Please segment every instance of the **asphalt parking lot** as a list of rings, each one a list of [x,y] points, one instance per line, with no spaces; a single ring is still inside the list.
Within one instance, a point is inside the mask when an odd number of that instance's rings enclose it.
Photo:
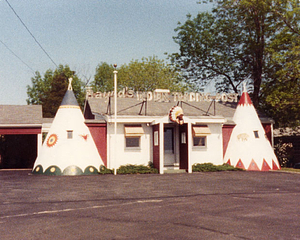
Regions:
[[[300,239],[300,174],[277,172],[216,172],[208,173],[149,175],[123,175],[69,176],[49,176],[31,175],[30,170],[14,171],[8,171],[0,170],[0,239],[175,239]]]

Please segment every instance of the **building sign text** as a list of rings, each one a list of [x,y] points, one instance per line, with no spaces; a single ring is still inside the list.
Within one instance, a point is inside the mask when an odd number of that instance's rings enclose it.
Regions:
[[[136,92],[127,88],[122,89],[124,90],[118,92],[117,97],[120,98],[135,98],[140,101],[147,101],[166,102],[170,102],[171,100],[175,101],[196,102],[207,101],[211,101],[216,100],[214,101],[231,102],[238,102],[238,94],[234,93],[217,93],[214,97],[208,93],[194,92],[187,92],[183,93],[179,92],[171,92],[167,89],[157,89],[152,92],[150,91],[146,92],[136,91]],[[92,89],[89,86],[86,90],[86,99],[93,98],[106,98],[114,96],[114,91],[106,92],[98,92],[94,93]]]

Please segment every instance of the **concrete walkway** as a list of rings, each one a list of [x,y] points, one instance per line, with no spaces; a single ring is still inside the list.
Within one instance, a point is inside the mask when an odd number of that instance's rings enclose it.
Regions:
[[[71,177],[63,176],[43,176],[31,175],[29,170],[17,171],[6,171],[0,170],[0,239],[175,239],[292,239],[300,239],[300,174],[277,172],[225,172],[182,174],[146,175],[119,175],[75,176]]]

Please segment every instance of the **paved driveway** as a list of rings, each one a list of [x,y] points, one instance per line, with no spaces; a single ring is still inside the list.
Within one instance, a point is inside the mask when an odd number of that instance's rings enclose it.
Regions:
[[[43,176],[31,175],[29,171],[6,171],[0,170],[0,239],[231,239],[300,239],[300,174],[276,172],[229,172],[155,175],[118,175],[76,176],[72,177],[62,176]]]

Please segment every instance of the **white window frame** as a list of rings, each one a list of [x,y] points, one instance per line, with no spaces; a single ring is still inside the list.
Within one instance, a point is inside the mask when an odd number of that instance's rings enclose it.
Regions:
[[[141,148],[141,137],[139,136],[137,137],[125,137],[125,149],[128,150],[140,150]],[[127,139],[138,139],[138,146],[128,146],[127,143]]]
[[[144,135],[144,131],[141,124],[137,124],[139,125],[124,125],[124,142],[125,150],[140,150],[141,148],[141,136]],[[127,139],[138,139],[138,146],[128,146],[127,143]],[[131,128],[137,128],[138,131],[132,131],[128,133],[126,133],[126,128],[130,129]]]
[[[204,148],[202,149],[207,148],[207,136],[193,136],[193,147],[196,148]],[[195,139],[197,139],[197,138],[201,139],[199,138],[204,138],[204,145],[195,145]]]
[[[196,150],[202,150],[207,149],[208,143],[208,135],[212,134],[211,133],[209,127],[206,125],[193,125],[192,128],[192,133],[193,143],[192,148]],[[204,145],[195,145],[195,139],[198,138],[204,138]],[[203,128],[203,131],[201,131],[197,132],[196,129],[197,128]]]

